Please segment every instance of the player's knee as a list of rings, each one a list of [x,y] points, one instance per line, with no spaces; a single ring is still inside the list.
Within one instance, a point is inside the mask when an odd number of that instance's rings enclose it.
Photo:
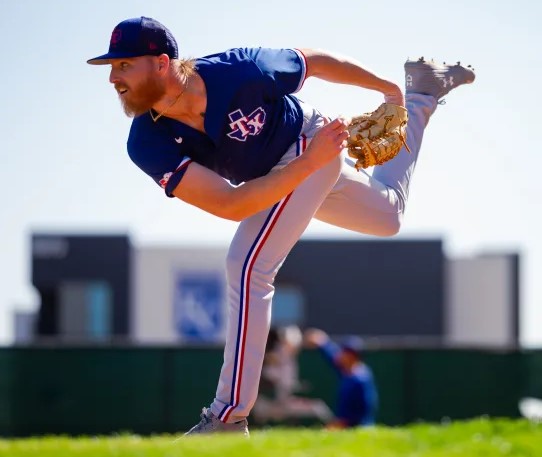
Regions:
[[[258,281],[269,282],[273,282],[273,277],[280,259],[266,258],[260,254],[254,261],[251,267],[251,277],[254,279],[258,279]],[[226,267],[229,274],[235,274],[235,272],[240,275],[246,266],[248,255],[244,250],[235,249],[235,248],[231,246],[226,257]]]
[[[401,228],[402,218],[402,213],[398,213],[394,214],[389,214],[381,224],[379,228],[379,231],[378,235],[384,237],[390,237],[394,236],[398,234]]]

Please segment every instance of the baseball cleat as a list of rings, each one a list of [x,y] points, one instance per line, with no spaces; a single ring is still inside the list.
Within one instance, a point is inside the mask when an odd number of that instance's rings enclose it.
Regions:
[[[439,100],[455,88],[465,84],[471,84],[475,79],[474,69],[470,65],[466,67],[459,62],[453,65],[444,63],[440,64],[433,61],[427,61],[422,57],[417,60],[407,60],[404,65],[405,71],[405,85],[406,93],[416,93],[430,95]]]
[[[184,435],[212,433],[221,433],[225,432],[232,433],[241,433],[246,436],[249,437],[248,423],[246,419],[233,423],[224,423],[217,418],[211,411],[209,408],[203,408],[200,416],[201,418],[200,422],[193,427],[187,432]]]

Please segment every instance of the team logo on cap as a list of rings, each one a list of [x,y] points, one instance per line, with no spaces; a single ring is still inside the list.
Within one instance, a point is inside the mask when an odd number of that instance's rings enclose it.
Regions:
[[[113,30],[111,37],[110,43],[111,45],[115,45],[117,44],[121,41],[122,35],[122,30],[118,28],[117,28]]]

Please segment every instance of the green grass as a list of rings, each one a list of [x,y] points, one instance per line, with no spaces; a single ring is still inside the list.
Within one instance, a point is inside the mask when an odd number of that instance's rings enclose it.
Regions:
[[[266,431],[253,431],[250,439],[231,435],[211,435],[183,438],[173,444],[174,436],[161,436],[145,437],[130,435],[107,437],[82,437],[76,438],[55,436],[38,438],[0,440],[0,457],[65,457],[69,456],[88,457],[114,456],[147,457],[201,457],[210,456],[275,457],[346,457],[353,456],[372,457],[487,457],[491,456],[528,457],[542,456],[542,425],[522,420],[494,419],[477,419],[468,421],[445,424],[417,424],[404,427],[382,427],[344,431],[328,431],[312,429],[270,429]]]

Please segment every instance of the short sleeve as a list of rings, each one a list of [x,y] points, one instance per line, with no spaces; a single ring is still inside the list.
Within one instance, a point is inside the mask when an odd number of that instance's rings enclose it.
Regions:
[[[273,84],[277,96],[283,96],[297,92],[302,88],[306,75],[306,61],[304,55],[297,49],[250,48],[243,50],[254,62],[260,70]]]
[[[147,130],[143,135],[133,124],[127,143],[129,157],[140,169],[154,180],[165,192],[168,197],[174,197],[173,192],[180,182],[185,173],[188,166],[192,161],[190,157],[183,155],[179,148],[172,145],[172,142],[158,135],[153,135]]]
[[[188,166],[192,161],[189,157],[185,157],[181,162],[175,169],[174,171],[166,171],[162,176],[158,183],[165,191],[166,195],[171,198],[174,197],[173,192],[180,182],[185,173]]]

